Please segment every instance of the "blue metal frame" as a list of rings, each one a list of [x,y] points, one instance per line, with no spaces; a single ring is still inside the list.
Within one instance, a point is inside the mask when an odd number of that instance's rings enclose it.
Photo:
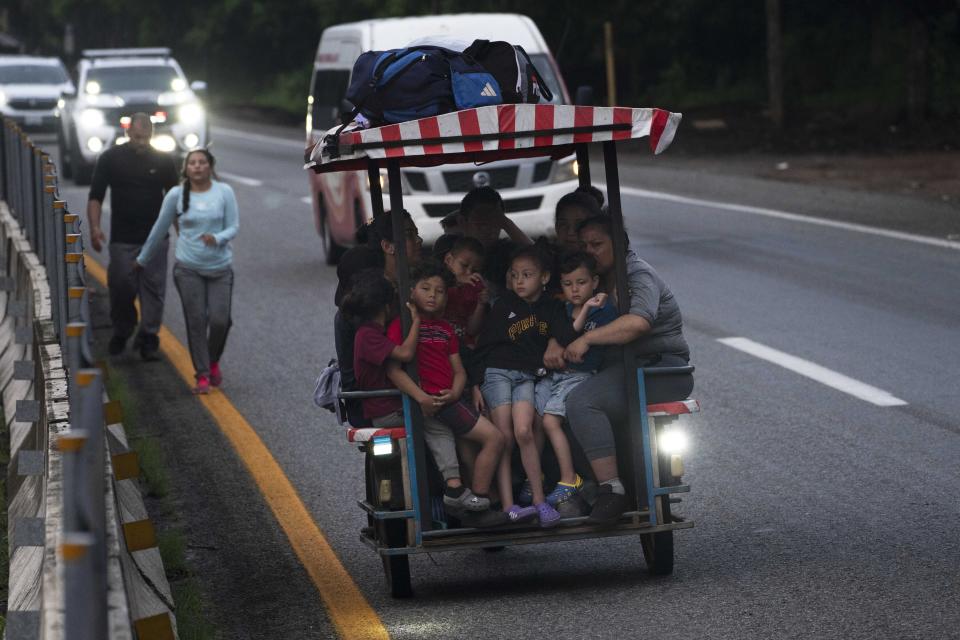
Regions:
[[[404,426],[406,434],[407,456],[408,473],[412,503],[413,518],[415,534],[415,546],[420,546],[422,542],[422,531],[420,515],[420,502],[418,476],[418,471],[416,463],[415,444],[413,436],[410,399],[405,393],[402,397],[404,420]]]
[[[647,404],[643,369],[638,367],[636,371],[637,378],[640,414],[640,422],[642,434],[644,463],[646,479],[647,507],[649,514],[649,522],[654,525],[658,524],[655,500],[657,489],[654,485],[653,461],[650,430],[647,412]]]

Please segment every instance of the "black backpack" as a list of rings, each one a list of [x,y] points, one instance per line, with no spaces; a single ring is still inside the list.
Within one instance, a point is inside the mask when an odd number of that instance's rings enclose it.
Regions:
[[[503,103],[538,103],[542,97],[547,101],[553,100],[553,94],[525,51],[521,46],[502,41],[476,40],[462,53],[481,65],[495,77],[503,93]]]
[[[497,80],[487,69],[465,54],[436,46],[416,46],[403,49],[365,52],[356,60],[346,98],[354,107],[349,119],[361,113],[375,125],[403,122],[463,109],[499,104],[504,102]]]

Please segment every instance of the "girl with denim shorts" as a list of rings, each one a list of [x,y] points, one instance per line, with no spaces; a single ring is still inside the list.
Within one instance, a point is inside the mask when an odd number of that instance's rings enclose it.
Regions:
[[[536,247],[523,247],[513,254],[508,275],[511,288],[499,297],[488,314],[486,323],[478,341],[476,360],[477,368],[471,379],[482,381],[479,390],[474,388],[474,398],[478,406],[487,408],[495,425],[506,437],[508,444],[497,471],[497,482],[503,509],[514,523],[538,518],[542,527],[554,526],[560,520],[560,514],[546,502],[542,485],[539,452],[534,436],[535,400],[535,383],[542,368],[544,351],[551,336],[561,343],[571,342],[576,336],[560,302],[543,293],[551,275],[540,252]],[[513,502],[510,447],[515,439],[519,447],[524,470],[531,483],[534,506],[521,507]]]

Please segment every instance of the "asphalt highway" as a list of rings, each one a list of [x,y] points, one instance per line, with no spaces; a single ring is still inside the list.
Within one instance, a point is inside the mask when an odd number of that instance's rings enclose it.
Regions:
[[[235,127],[213,129],[218,168],[238,195],[242,223],[235,248],[234,325],[223,361],[224,391],[269,448],[357,585],[394,638],[960,638],[960,338],[960,250],[953,246],[764,214],[731,203],[871,224],[871,211],[900,210],[899,231],[945,211],[919,202],[906,211],[885,197],[717,176],[644,173],[649,161],[623,166],[624,204],[632,246],[662,274],[679,301],[697,370],[695,394],[704,412],[685,421],[691,446],[684,459],[691,490],[677,510],[696,526],[676,533],[676,573],[663,579],[647,576],[638,539],[618,538],[512,548],[500,553],[462,552],[411,557],[415,600],[395,601],[388,596],[379,559],[357,537],[365,520],[355,501],[363,496],[363,459],[328,413],[312,405],[313,379],[333,354],[334,268],[325,266],[311,216],[301,140],[295,132],[265,133],[250,134]],[[298,611],[318,612],[319,600],[286,594],[280,580],[221,588],[253,590],[259,600],[280,602],[290,613],[282,637],[327,637],[331,626],[297,626]],[[171,285],[164,323],[185,342],[180,303]],[[86,191],[69,183],[64,193],[72,211],[84,210]],[[247,504],[262,499],[251,484],[237,482],[233,499]],[[666,191],[698,200],[671,200],[644,190]],[[241,629],[246,612],[229,612]],[[283,544],[282,536],[269,532],[270,544]]]

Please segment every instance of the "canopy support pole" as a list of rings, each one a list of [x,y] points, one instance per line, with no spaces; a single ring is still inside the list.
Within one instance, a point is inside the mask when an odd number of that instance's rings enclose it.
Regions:
[[[371,213],[373,219],[384,213],[382,188],[380,180],[379,163],[375,161],[370,161],[367,168],[371,205]]]
[[[579,184],[582,188],[591,186],[590,160],[589,155],[589,147],[586,143],[581,143],[576,146],[576,159],[578,166],[578,174]]]
[[[387,160],[393,245],[395,250],[397,283],[400,305],[401,325],[405,336],[410,329],[411,317],[405,303],[409,298],[410,290],[406,236],[407,232],[406,217],[403,213],[402,188],[400,174],[400,164],[398,160]],[[416,545],[421,543],[421,531],[432,529],[432,513],[427,480],[423,418],[419,405],[414,402],[408,402],[413,451],[413,459],[409,461],[411,469],[411,480],[416,482],[413,488],[413,507],[417,514]],[[371,195],[376,184],[376,190],[380,192],[379,169],[371,162]],[[416,358],[404,367],[415,383],[419,384]],[[376,170],[376,180],[372,177]]]
[[[640,411],[647,409],[639,406],[639,390],[636,372],[637,362],[632,344],[623,345],[622,351],[627,400],[628,429],[619,431],[620,436],[616,442],[619,473],[634,503],[641,508],[645,508],[646,485],[644,475],[642,427]],[[629,313],[630,304],[626,265],[627,239],[621,205],[619,176],[615,141],[603,142],[604,163],[606,178],[608,209],[611,220],[612,236],[615,263],[616,289],[618,306],[621,316]]]

